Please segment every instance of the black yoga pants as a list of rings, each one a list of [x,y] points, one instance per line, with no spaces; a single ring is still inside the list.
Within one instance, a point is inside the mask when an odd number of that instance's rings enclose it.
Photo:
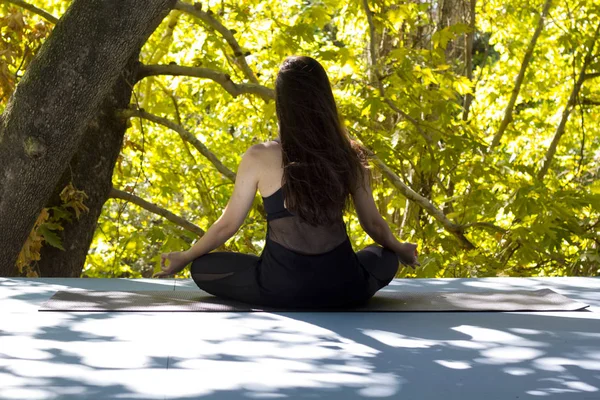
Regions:
[[[232,252],[212,252],[199,257],[192,262],[191,271],[192,278],[199,288],[216,296],[256,304],[260,304],[260,293],[257,283],[256,266],[260,258],[256,255]],[[372,297],[378,290],[388,285],[395,276],[399,266],[398,256],[392,250],[376,245],[371,245],[355,253],[363,267],[369,271],[372,276],[368,297]]]

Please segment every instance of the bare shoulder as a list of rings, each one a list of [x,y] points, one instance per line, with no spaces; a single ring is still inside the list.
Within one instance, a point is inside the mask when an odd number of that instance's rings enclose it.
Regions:
[[[273,153],[279,153],[281,150],[281,146],[280,142],[273,140],[267,142],[261,143],[255,146],[260,146],[266,151]]]
[[[249,158],[266,163],[270,163],[277,159],[281,160],[281,147],[279,143],[274,141],[259,143],[254,145],[249,148],[244,155],[244,158]]]
[[[283,170],[282,165],[282,157],[280,144],[274,141],[256,144],[250,147],[243,156],[241,168],[247,169],[251,169],[258,178],[258,189],[261,194],[270,194],[277,190],[281,185]]]

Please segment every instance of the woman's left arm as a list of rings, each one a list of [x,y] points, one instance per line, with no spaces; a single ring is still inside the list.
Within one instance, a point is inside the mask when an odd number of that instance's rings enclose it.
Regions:
[[[256,145],[249,148],[243,156],[237,172],[233,193],[221,216],[191,248],[183,252],[165,253],[161,255],[161,266],[164,271],[153,275],[158,277],[169,275],[179,272],[188,264],[197,258],[215,249],[223,244],[237,232],[245,220],[251,207],[256,194],[260,169],[260,145]],[[170,265],[166,268],[165,261],[170,259]]]

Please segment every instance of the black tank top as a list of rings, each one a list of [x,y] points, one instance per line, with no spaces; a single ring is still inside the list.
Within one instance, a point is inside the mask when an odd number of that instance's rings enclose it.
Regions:
[[[276,192],[269,196],[263,198],[263,202],[265,210],[267,214],[267,221],[285,217],[293,217],[294,215],[285,208],[284,203],[283,189],[281,186]]]
[[[285,208],[283,188],[279,188],[276,192],[269,196],[263,198],[264,207],[267,214],[267,242],[270,240],[279,244],[290,250],[307,255],[313,255],[325,253],[337,247],[346,240],[349,240],[344,223],[342,218],[330,225],[312,226]]]

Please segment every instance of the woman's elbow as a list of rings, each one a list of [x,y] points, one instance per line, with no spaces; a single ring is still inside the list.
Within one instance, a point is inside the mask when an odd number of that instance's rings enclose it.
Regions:
[[[215,232],[214,232],[217,236],[226,240],[233,236],[239,230],[239,226],[235,224],[229,223],[223,220],[221,220],[214,223],[211,227]]]
[[[232,237],[236,234],[239,229],[239,226],[231,225],[227,226],[224,226],[221,232],[224,238],[228,239]]]
[[[364,229],[367,234],[378,243],[382,244],[382,242],[386,242],[388,239],[388,234],[390,231],[389,226],[386,221],[382,218],[373,221],[367,225]]]
[[[371,221],[362,221],[361,225],[363,229],[370,237],[374,238],[381,235],[380,234],[381,230],[381,226],[380,222],[373,220]]]
[[[387,226],[387,222],[381,217],[382,216],[378,214],[376,215],[371,217],[367,219],[360,221],[362,226],[365,231],[377,231],[381,230],[384,225]]]

